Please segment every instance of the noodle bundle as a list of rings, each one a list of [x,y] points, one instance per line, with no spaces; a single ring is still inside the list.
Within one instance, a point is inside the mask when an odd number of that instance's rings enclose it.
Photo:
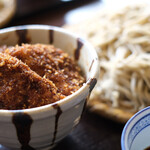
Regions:
[[[104,102],[113,107],[117,107],[133,112],[135,112],[149,105],[150,105],[150,9],[149,5],[145,4],[139,5],[134,5],[126,7],[123,9],[115,11],[104,11],[98,14],[95,17],[83,22],[78,25],[74,25],[69,29],[75,32],[86,38],[88,41],[92,43],[96,50],[99,56],[100,68],[100,75],[99,80],[91,96],[90,100],[97,99]]]

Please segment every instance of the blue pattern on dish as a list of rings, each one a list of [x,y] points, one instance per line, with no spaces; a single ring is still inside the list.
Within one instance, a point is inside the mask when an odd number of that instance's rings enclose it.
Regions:
[[[145,128],[150,125],[150,114],[148,114],[142,118],[135,123],[135,124],[130,131],[128,141],[128,146],[130,149],[135,138],[138,134],[139,132]]]

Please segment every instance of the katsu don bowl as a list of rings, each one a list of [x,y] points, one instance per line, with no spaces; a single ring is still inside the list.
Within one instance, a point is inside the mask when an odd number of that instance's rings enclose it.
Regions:
[[[96,52],[90,44],[75,35],[57,27],[42,25],[29,25],[25,26],[21,26],[6,28],[0,30],[0,144],[11,149],[48,149],[54,147],[58,141],[59,141],[69,134],[73,127],[79,123],[85,104],[97,81],[98,71],[98,58]]]

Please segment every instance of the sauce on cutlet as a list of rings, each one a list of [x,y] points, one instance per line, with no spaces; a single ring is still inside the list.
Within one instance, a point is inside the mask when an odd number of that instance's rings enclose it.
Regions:
[[[0,109],[7,109],[11,110],[32,108],[41,106],[56,102],[62,99],[78,90],[82,86],[86,79],[82,75],[80,69],[76,63],[73,59],[69,57],[69,55],[62,50],[58,48],[56,48],[52,45],[36,44],[22,44],[20,47],[19,45],[8,47],[4,47],[1,49],[0,58]]]

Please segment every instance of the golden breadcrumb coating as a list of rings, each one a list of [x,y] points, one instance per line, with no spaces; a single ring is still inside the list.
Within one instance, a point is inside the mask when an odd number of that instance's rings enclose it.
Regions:
[[[28,44],[22,44],[22,46],[15,45],[15,47],[11,46],[10,47],[4,46],[0,47],[0,109],[7,109],[11,110],[24,109],[42,106],[48,104],[53,103],[62,99],[76,91],[82,86],[85,81],[84,77],[81,74],[80,68],[77,65],[68,55],[61,50],[51,45],[37,44],[32,45]]]
[[[26,44],[22,44],[22,46],[17,45],[14,47],[6,49],[4,52],[12,56],[16,57],[20,60],[25,63],[34,71],[42,77],[50,80],[55,84],[58,89],[57,93],[58,92],[59,92],[66,96],[70,95],[81,87],[85,79],[81,76],[81,72],[79,68],[75,62],[69,57],[67,53],[63,52],[61,49],[55,48],[55,47],[51,45],[37,44],[32,45]]]
[[[28,66],[23,63],[18,59],[9,55],[0,53],[0,109],[21,109],[37,107],[58,101],[60,99],[60,95],[56,93],[57,89],[53,83],[49,80],[42,78],[36,73],[29,68]]]

